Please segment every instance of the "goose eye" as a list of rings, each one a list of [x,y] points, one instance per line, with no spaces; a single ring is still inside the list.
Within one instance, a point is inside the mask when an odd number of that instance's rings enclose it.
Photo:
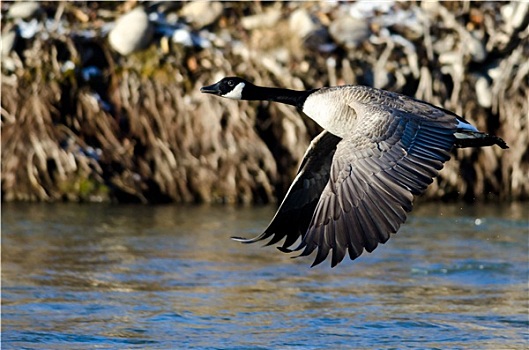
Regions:
[[[233,87],[234,86],[234,82],[232,80],[228,80],[227,82],[228,86]]]

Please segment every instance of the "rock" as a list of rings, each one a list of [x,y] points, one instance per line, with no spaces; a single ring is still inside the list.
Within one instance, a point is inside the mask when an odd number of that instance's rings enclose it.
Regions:
[[[35,2],[25,2],[15,2],[10,6],[6,16],[9,18],[26,20],[34,17],[41,11],[41,7],[39,3]]]
[[[512,2],[507,5],[501,7],[500,11],[504,21],[506,22],[508,27],[513,28],[518,28],[522,24],[525,17],[529,11],[529,2],[525,1],[521,1],[519,2]]]
[[[441,6],[438,0],[431,0],[429,1],[425,1],[421,2],[420,7],[422,9],[426,12],[428,13],[430,18],[433,18],[439,14],[439,7]]]
[[[477,62],[482,62],[486,59],[487,53],[484,43],[479,39],[475,37],[474,37],[470,32],[466,41],[466,46],[472,58],[472,61]]]
[[[1,35],[1,43],[2,41],[1,54],[2,58],[9,55],[10,53],[13,49],[16,43],[18,36],[17,30],[16,26],[12,26],[11,28],[4,29],[4,30]]]
[[[475,86],[476,94],[479,105],[486,108],[490,108],[492,105],[492,91],[489,80],[484,76],[480,76],[477,80]]]
[[[109,34],[109,42],[112,48],[122,55],[128,55],[136,51],[146,48],[151,42],[154,30],[152,25],[149,21],[148,15],[141,6],[134,9],[128,13],[120,17],[116,22],[114,27]]]
[[[501,78],[502,70],[502,69],[501,65],[497,62],[493,64],[486,70],[487,75],[494,81]]]
[[[380,1],[360,0],[362,1],[357,1],[352,4],[349,9],[349,13],[353,18],[362,19],[373,17],[380,13],[390,13],[391,9],[395,2],[393,0],[385,1]]]
[[[271,28],[277,23],[281,16],[281,10],[273,8],[269,10],[264,13],[245,17],[241,21],[242,25],[244,29],[250,30],[258,28]]]
[[[173,42],[176,43],[186,46],[193,46],[193,42],[191,34],[187,29],[181,28],[182,29],[178,29],[174,30],[172,37],[171,36]]]
[[[462,61],[462,58],[460,53],[456,51],[448,51],[439,55],[438,59],[440,64],[449,66],[450,65],[460,65]]]
[[[305,8],[299,8],[292,13],[289,19],[289,27],[292,34],[297,36],[303,40],[303,44],[305,48],[322,52],[330,52],[336,49],[336,45],[332,41],[327,29],[320,22],[310,15]]]
[[[303,38],[311,32],[317,29],[317,24],[309,14],[305,8],[299,8],[292,13],[289,19],[289,28],[293,34]]]
[[[222,13],[223,9],[223,5],[219,2],[215,1],[214,2],[204,1],[195,1],[187,4],[181,10],[180,14],[184,17],[197,28],[201,28],[210,25],[218,19]]]
[[[0,59],[2,71],[7,72],[14,72],[17,66],[21,66],[21,61],[17,58],[12,56],[11,53],[14,50],[20,35],[19,35],[17,26],[12,23],[8,23],[4,29],[1,35],[1,52]]]
[[[450,35],[449,35],[442,38],[440,38],[433,43],[433,48],[434,52],[440,55],[452,52],[456,44],[456,42],[454,36]]]
[[[38,33],[42,33],[45,37],[46,33],[47,35],[46,31],[43,31],[43,24],[36,19],[34,18],[29,21],[19,21],[17,24],[19,36],[25,39],[31,39],[35,37]]]
[[[337,43],[344,46],[349,49],[354,49],[361,45],[364,41],[368,39],[370,35],[370,31],[368,23],[362,19],[358,19],[348,16],[344,16],[332,22],[329,28],[330,35],[335,41]]]

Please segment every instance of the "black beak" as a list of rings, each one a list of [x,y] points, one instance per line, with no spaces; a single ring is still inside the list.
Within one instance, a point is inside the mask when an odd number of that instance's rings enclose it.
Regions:
[[[207,93],[216,95],[220,95],[221,93],[220,89],[219,88],[219,83],[215,83],[215,84],[203,87],[199,90],[203,93]]]

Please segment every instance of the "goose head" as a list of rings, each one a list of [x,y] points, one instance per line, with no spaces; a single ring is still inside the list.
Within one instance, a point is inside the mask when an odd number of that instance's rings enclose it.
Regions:
[[[200,92],[212,94],[231,99],[237,100],[250,99],[248,94],[254,85],[243,79],[238,77],[227,77],[214,84],[200,88]]]

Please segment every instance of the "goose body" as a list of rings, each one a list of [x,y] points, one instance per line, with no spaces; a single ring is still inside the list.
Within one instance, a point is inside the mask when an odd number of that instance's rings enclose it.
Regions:
[[[477,147],[495,145],[508,148],[502,139],[479,131],[464,119],[449,111],[400,94],[363,86],[350,85],[302,91],[257,86],[237,77],[227,77],[215,84],[201,88],[202,92],[238,100],[268,100],[296,106],[324,129],[311,143],[301,163],[298,173],[270,224],[261,235],[252,239],[234,238],[247,244],[270,238],[268,245],[284,241],[279,249],[286,252],[302,250],[302,257],[318,250],[313,266],[322,262],[331,252],[331,265],[335,266],[348,254],[351,259],[357,258],[365,250],[371,252],[381,243],[385,243],[392,233],[396,233],[412,209],[413,197],[422,194],[449,158],[452,147]],[[291,248],[300,237],[300,244]]]

